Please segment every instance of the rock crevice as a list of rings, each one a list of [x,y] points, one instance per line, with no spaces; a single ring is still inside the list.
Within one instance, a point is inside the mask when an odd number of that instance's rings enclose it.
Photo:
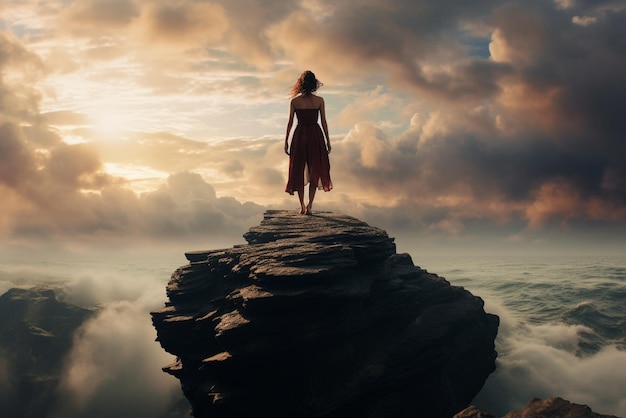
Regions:
[[[386,232],[348,216],[322,212],[310,217],[284,211],[267,211],[260,225],[243,235],[249,244],[225,249],[185,253],[190,263],[174,271],[167,288],[168,300],[163,308],[151,313],[161,347],[178,357],[176,362],[163,369],[178,378],[196,417],[270,416],[275,417],[412,417],[417,416],[448,417],[468,406],[495,367],[494,341],[497,333],[498,317],[484,312],[482,300],[461,287],[452,286],[444,279],[415,266],[409,254],[396,254],[395,244]]]

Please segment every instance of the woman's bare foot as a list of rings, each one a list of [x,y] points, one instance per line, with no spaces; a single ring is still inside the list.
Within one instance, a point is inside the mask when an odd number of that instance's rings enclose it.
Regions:
[[[312,207],[312,203],[309,203],[306,207],[306,212],[304,212],[308,215],[312,215],[312,210],[311,212]]]
[[[300,209],[299,213],[302,214],[306,214],[307,212],[307,207],[303,206]]]

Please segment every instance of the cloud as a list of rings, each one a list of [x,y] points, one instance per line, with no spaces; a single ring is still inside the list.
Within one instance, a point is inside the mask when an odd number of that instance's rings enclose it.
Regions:
[[[147,166],[167,172],[173,172],[192,169],[200,167],[203,161],[214,161],[211,146],[207,143],[164,132],[154,133],[135,133],[125,140],[112,140],[106,139],[94,143],[101,156],[108,161],[114,161],[118,163],[130,163]]]
[[[213,187],[200,176],[187,170],[198,166],[203,157],[217,166],[228,152],[230,144],[213,156],[206,144],[165,133],[140,135],[116,149],[115,144],[98,146],[95,142],[67,144],[52,126],[84,125],[87,121],[82,112],[62,111],[37,114],[38,97],[28,85],[18,85],[6,75],[17,71],[20,80],[31,80],[30,70],[36,71],[40,62],[16,41],[3,36],[0,40],[4,46],[0,51],[0,65],[4,71],[1,86],[4,100],[0,104],[13,119],[0,123],[0,187],[3,197],[3,210],[0,219],[0,232],[9,242],[24,239],[56,240],[81,239],[96,243],[101,239],[114,239],[194,236],[201,237],[213,233],[213,240],[220,236],[238,237],[263,210],[260,206],[251,203],[243,204],[229,197],[218,197]],[[167,182],[151,192],[140,195],[128,189],[126,180],[104,172],[103,156],[118,161],[162,168],[171,173]],[[276,173],[268,170],[261,184],[276,178]],[[122,155],[130,156],[128,160],[120,159]],[[176,153],[183,162],[175,161]],[[225,147],[215,146],[212,151]]]
[[[29,177],[33,175],[35,170],[35,158],[32,152],[28,149],[24,136],[16,125],[7,123],[0,126],[0,138],[2,138],[0,154],[0,178],[3,183],[13,187],[17,187],[21,185],[25,177]]]
[[[350,128],[359,123],[365,121],[378,120],[376,124],[381,127],[386,128],[395,128],[398,117],[410,117],[412,113],[407,113],[407,106],[403,100],[387,89],[382,86],[377,86],[373,90],[360,93],[344,107],[339,113],[331,118],[333,129]],[[387,116],[388,120],[379,120],[383,117]]]
[[[119,8],[97,17],[103,3],[95,1],[48,9],[49,35],[65,46],[59,21],[81,17],[95,25],[94,33],[82,32],[76,55],[61,57],[39,37],[31,43],[55,69],[54,76],[67,81],[80,76],[116,96],[98,109],[72,109],[58,106],[28,126],[16,124],[2,131],[15,137],[4,144],[21,163],[13,175],[3,174],[9,207],[2,223],[5,235],[47,233],[113,235],[122,228],[128,236],[188,234],[200,227],[222,232],[239,223],[222,210],[233,211],[231,200],[275,207],[290,203],[282,193],[287,163],[280,144],[284,129],[287,89],[304,67],[313,69],[322,77],[334,144],[331,159],[334,192],[318,197],[319,204],[394,225],[410,225],[420,231],[443,231],[457,235],[482,227],[516,237],[552,228],[624,227],[626,201],[624,121],[620,114],[625,98],[623,45],[619,43],[626,12],[617,2],[479,1],[470,5],[454,0],[439,2],[376,1],[335,3],[319,0],[303,4],[272,1],[260,7],[254,2],[174,2],[166,6],[150,2],[121,2]],[[81,115],[102,112],[105,121],[134,117],[143,111],[144,128],[107,135],[81,123]],[[7,38],[6,59],[36,82],[40,60],[17,40]],[[39,96],[33,87],[29,97],[17,92],[23,85],[4,83],[4,91],[24,104],[36,116]],[[143,195],[126,190],[139,182],[123,171],[152,173],[142,184]],[[173,196],[182,189],[183,182],[200,195],[184,203]],[[14,220],[19,210],[29,214],[29,220]],[[67,136],[90,144],[65,144]],[[252,206],[240,202],[242,213],[252,213]],[[215,199],[206,194],[201,183],[215,191]],[[73,64],[88,71],[72,73]]]
[[[90,36],[107,34],[111,35],[116,31],[121,30],[130,25],[133,20],[139,16],[139,9],[136,2],[132,0],[89,0],[72,3],[62,11],[63,16],[62,18],[66,29],[70,29],[74,34],[78,34],[84,36]]]
[[[213,3],[174,2],[169,4],[153,3],[147,3],[143,7],[139,24],[142,32],[148,42],[154,41],[177,44],[194,43],[200,45],[205,42],[215,42],[221,39],[228,27],[228,21],[221,5]]]
[[[244,0],[236,2],[221,0],[221,5],[223,6],[230,24],[230,29],[225,38],[230,51],[237,59],[247,64],[251,64],[263,68],[270,68],[274,66],[273,46],[267,33],[267,29],[276,23],[281,21],[294,10],[300,7],[296,2],[285,2],[281,0],[268,0],[261,3],[254,0]]]
[[[511,137],[494,129],[493,136],[484,136],[485,128],[482,123],[460,123],[453,116],[435,113],[425,117],[416,116],[406,132],[391,137],[369,123],[359,124],[341,141],[335,143],[331,157],[333,180],[339,186],[346,185],[352,196],[370,204],[388,207],[392,216],[415,218],[413,226],[438,226],[458,234],[478,220],[491,221],[484,225],[487,229],[513,227],[522,232],[525,227],[540,228],[552,223],[576,228],[588,221],[623,227],[626,216],[624,200],[620,197],[625,191],[611,182],[617,179],[609,154],[603,159],[568,148],[560,143],[540,138]]]
[[[499,354],[496,371],[487,381],[484,388],[474,401],[481,409],[497,416],[501,416],[512,410],[521,410],[529,399],[534,397],[545,398],[558,395],[575,403],[589,405],[593,410],[601,413],[622,416],[626,414],[626,404],[620,395],[619,389],[626,383],[625,378],[626,353],[612,345],[607,346],[596,353],[586,356],[577,356],[582,326],[571,326],[562,324],[542,325],[534,325],[522,323],[497,301],[488,301],[486,309],[499,315],[502,320],[496,344]]]
[[[77,125],[77,126],[89,124],[89,117],[83,113],[65,110],[57,111],[47,112],[40,115],[41,122],[46,125]]]
[[[161,367],[175,360],[155,342],[156,334],[151,322],[149,311],[162,307],[165,296],[165,286],[172,271],[184,262],[183,252],[156,251],[127,247],[123,250],[96,252],[86,248],[72,256],[66,253],[28,252],[4,257],[2,273],[0,277],[0,294],[13,287],[26,288],[41,285],[53,289],[59,301],[85,307],[96,307],[96,314],[83,324],[74,336],[72,347],[65,360],[54,402],[47,415],[51,417],[148,417],[183,416],[182,412],[189,409],[188,403],[183,397],[178,380],[162,372]],[[7,381],[10,364],[0,357],[0,386],[7,391],[13,390],[16,383]]]
[[[162,306],[166,298],[165,287],[173,270],[186,262],[182,253],[190,248],[182,245],[175,251],[135,245],[128,245],[105,251],[97,251],[87,246],[82,246],[72,254],[57,247],[40,251],[32,248],[12,254],[2,253],[0,280],[0,295],[12,288],[46,287],[54,290],[57,298],[66,303],[94,309],[96,313],[87,320],[75,334],[71,348],[60,372],[60,383],[46,416],[72,418],[88,416],[99,417],[150,417],[183,416],[190,406],[182,394],[178,380],[162,372],[161,367],[174,361],[173,357],[162,350],[156,339],[149,312]],[[16,380],[8,381],[12,367],[0,355],[0,386],[5,390],[2,395],[14,389]]]
[[[0,123],[9,122],[31,117],[37,114],[39,110],[39,101],[41,97],[39,93],[34,87],[34,83],[39,80],[43,72],[43,65],[40,57],[24,47],[19,41],[12,36],[0,32]]]
[[[216,196],[215,190],[198,173],[182,172],[170,176],[166,184],[154,191],[139,195],[125,188],[125,182],[104,172],[100,158],[93,145],[81,143],[70,145],[63,142],[55,143],[48,149],[39,148],[29,140],[21,127],[7,123],[0,127],[0,186],[5,197],[2,227],[4,236],[18,238],[22,235],[35,235],[45,239],[80,237],[91,240],[97,237],[161,237],[209,234],[238,236],[249,226],[248,222],[262,213],[262,208],[254,204],[242,204],[230,198]]]
[[[345,2],[338,4],[319,2],[327,13],[316,15],[305,9],[295,11],[282,21],[269,28],[268,33],[277,47],[298,64],[305,67],[315,62],[320,71],[331,76],[331,81],[345,81],[345,74],[360,78],[381,75],[386,83],[397,87],[418,89],[420,93],[457,98],[461,95],[484,97],[498,90],[497,78],[506,73],[506,67],[490,61],[468,60],[465,55],[465,49],[460,39],[449,35],[460,27],[486,18],[497,2],[483,1],[468,7],[459,2],[439,2],[435,5],[418,2],[395,1],[383,4],[374,2],[359,3]],[[445,58],[447,63],[440,62]]]
[[[79,330],[61,382],[60,399],[61,406],[50,415],[54,417],[76,417],[81,416],[106,417],[115,416],[120,417],[159,416],[165,412],[180,395],[178,381],[164,377],[163,372],[154,365],[170,363],[173,359],[154,342],[156,336],[149,319],[147,306],[141,301],[127,302],[114,302],[107,304],[98,315]]]

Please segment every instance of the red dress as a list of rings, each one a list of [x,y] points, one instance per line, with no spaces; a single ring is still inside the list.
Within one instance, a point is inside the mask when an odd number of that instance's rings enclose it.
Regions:
[[[308,182],[325,191],[329,191],[333,188],[330,176],[330,165],[323,132],[318,122],[319,109],[295,109],[297,121],[291,144],[289,164],[289,177],[285,191],[292,195],[299,190],[304,192],[304,187]]]

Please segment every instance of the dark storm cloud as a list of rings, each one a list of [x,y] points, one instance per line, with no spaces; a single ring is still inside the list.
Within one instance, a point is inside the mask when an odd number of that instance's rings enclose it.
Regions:
[[[626,59],[624,53],[625,44],[616,40],[625,38],[626,32],[626,9],[603,13],[596,22],[585,27],[571,22],[572,13],[538,8],[534,10],[521,10],[521,6],[511,6],[500,10],[495,22],[501,22],[500,28],[508,53],[520,60],[510,62],[519,74],[516,79],[531,94],[519,97],[519,101],[535,99],[544,92],[553,92],[543,96],[548,103],[540,107],[541,113],[521,110],[519,116],[530,124],[535,117],[548,141],[553,141],[558,154],[545,162],[562,169],[558,174],[576,184],[583,192],[601,195],[609,194],[621,205],[626,203],[626,190],[608,190],[603,184],[604,176],[610,172],[623,172],[626,162],[625,152],[626,123],[620,110],[626,108]],[[516,117],[515,112],[508,117]]]
[[[570,8],[572,8],[577,11],[580,11],[590,13],[596,13],[605,11],[616,10],[624,9],[624,5],[623,1],[619,0],[577,0],[568,2]]]
[[[382,3],[378,1],[349,1],[338,3],[328,1],[324,2],[334,13],[326,21],[340,41],[353,46],[361,45],[360,50],[371,56],[393,52],[397,56],[403,56],[402,52],[412,55],[438,48],[437,42],[451,38],[451,33],[457,30],[460,22],[486,18],[492,9],[503,1],[489,0],[472,2],[448,1],[431,2],[425,1],[410,1],[396,0]]]
[[[504,2],[487,0],[478,2],[466,3],[455,1],[434,2],[418,1],[414,2],[402,1],[383,2],[349,1],[338,3],[320,2],[328,13],[322,17],[306,12],[295,13],[276,26],[274,41],[283,48],[286,54],[300,63],[310,61],[339,81],[348,74],[372,76],[377,73],[391,84],[413,89],[433,97],[454,100],[461,98],[484,98],[499,92],[497,81],[510,72],[509,65],[486,60],[479,61],[470,58],[465,36],[473,27],[486,42],[489,35],[489,19],[494,8]]]
[[[531,226],[538,227],[550,219],[558,222],[589,219],[598,221],[623,223],[625,218],[624,183],[617,180],[619,171],[612,171],[605,157],[573,151],[564,144],[548,138],[501,138],[488,141],[467,133],[462,137],[457,129],[446,135],[436,135],[420,142],[426,134],[416,135],[414,140],[417,145],[412,149],[406,145],[406,138],[384,138],[380,130],[360,128],[349,135],[346,143],[335,146],[333,169],[337,177],[360,189],[366,188],[376,194],[392,196],[405,202],[397,204],[392,216],[420,218],[423,225],[446,225],[460,231],[474,219],[501,219],[505,220],[526,219]]]
[[[469,8],[448,4],[449,12],[444,18],[438,14],[439,6],[427,7],[419,1],[403,11],[404,19],[391,19],[382,5],[375,10],[382,15],[374,26],[372,37],[363,36],[359,45],[356,34],[367,31],[355,21],[334,33],[342,36],[342,48],[358,54],[360,59],[391,61],[404,70],[405,80],[417,88],[415,98],[422,98],[418,92],[454,100],[444,111],[434,111],[425,124],[394,139],[375,129],[356,129],[348,136],[345,150],[338,147],[335,156],[340,162],[334,165],[340,176],[375,190],[390,191],[409,200],[452,201],[453,194],[464,202],[458,209],[468,218],[483,205],[486,217],[504,211],[526,217],[535,226],[547,219],[593,219],[624,223],[626,212],[626,188],[620,178],[626,177],[626,119],[622,116],[626,105],[626,43],[626,10],[603,5],[560,8],[549,2],[493,2]],[[459,22],[481,17],[491,33],[491,59],[475,58],[453,62],[446,71],[426,71],[427,58],[439,47],[451,45],[449,37]],[[440,34],[427,25],[414,29],[403,25],[414,13],[420,3],[427,16],[444,26]],[[574,19],[584,12],[594,16],[593,24],[579,25]],[[388,18],[399,26],[385,35],[381,28]],[[419,33],[432,43],[406,42]],[[486,209],[495,202],[500,202],[495,210]]]

